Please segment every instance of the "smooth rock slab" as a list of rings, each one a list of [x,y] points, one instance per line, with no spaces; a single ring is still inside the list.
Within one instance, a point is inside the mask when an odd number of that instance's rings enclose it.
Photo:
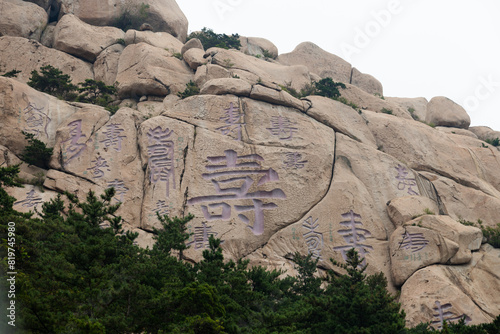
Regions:
[[[13,36],[33,39],[39,41],[43,31],[48,21],[48,16],[44,9],[32,3],[19,0],[2,0],[0,3],[0,36]]]
[[[407,222],[413,220],[417,216],[421,216],[428,213],[428,212],[439,213],[439,208],[436,202],[430,198],[421,196],[406,196],[394,199],[387,203],[387,211],[391,220],[396,227],[400,227]]]
[[[432,98],[427,106],[427,111],[425,121],[428,123],[432,123],[438,126],[442,126],[459,128],[468,129],[471,122],[470,118],[464,108],[459,105],[448,98],[439,96]]]

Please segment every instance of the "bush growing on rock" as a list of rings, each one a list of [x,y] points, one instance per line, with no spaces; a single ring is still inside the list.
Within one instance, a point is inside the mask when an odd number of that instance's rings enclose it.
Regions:
[[[124,31],[126,31],[130,29],[139,30],[143,23],[148,19],[149,15],[148,9],[151,7],[147,4],[141,3],[140,5],[134,6],[130,6],[124,9],[120,15],[113,21],[111,25]]]
[[[229,36],[225,34],[217,34],[211,29],[205,27],[199,32],[193,32],[188,36],[188,40],[191,39],[196,38],[200,40],[204,48],[208,49],[212,47],[217,47],[227,49],[233,48],[239,50],[241,46],[238,34],[233,34]]]
[[[49,167],[49,162],[54,149],[50,148],[47,148],[45,143],[35,138],[35,135],[32,133],[28,133],[23,131],[22,133],[25,137],[29,144],[24,148],[22,155],[22,159],[30,165],[33,165],[41,168],[48,169]]]
[[[36,69],[31,72],[31,76],[27,84],[33,88],[57,97],[67,100],[75,97],[74,92],[77,88],[71,81],[70,75],[65,74],[60,70],[50,65],[40,67],[40,75]]]

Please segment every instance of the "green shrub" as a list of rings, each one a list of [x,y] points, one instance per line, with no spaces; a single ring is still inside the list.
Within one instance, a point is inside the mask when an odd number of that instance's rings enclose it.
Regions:
[[[121,14],[110,24],[113,26],[125,31],[132,29],[138,30],[143,23],[147,20],[149,16],[149,11],[147,10],[151,7],[147,4],[141,3],[141,5],[137,6],[123,9]]]
[[[4,77],[10,78],[17,77],[17,74],[21,73],[21,71],[15,69],[10,71],[2,75]]]
[[[415,114],[415,109],[412,107],[408,107],[407,111],[409,112],[411,116],[414,120],[419,121],[419,119],[418,115]]]
[[[27,84],[35,89],[63,99],[69,100],[74,96],[73,92],[78,88],[72,83],[69,75],[65,74],[60,70],[50,65],[40,67],[40,75],[36,69],[31,72],[31,76]]]
[[[381,112],[386,114],[393,115],[393,111],[390,109],[386,108],[382,108],[381,111]]]
[[[28,141],[29,144],[25,147],[21,158],[30,165],[33,165],[41,168],[48,169],[49,167],[49,162],[54,149],[50,148],[47,148],[45,143],[35,138],[34,134],[25,132],[23,131],[22,133]]]
[[[346,87],[343,83],[337,82],[335,82],[329,77],[322,79],[319,81],[314,83],[314,85],[316,89],[316,95],[318,95],[334,99],[339,98],[341,94],[340,93],[339,88],[345,89]]]
[[[117,90],[116,86],[107,86],[104,82],[100,81],[96,81],[92,79],[86,79],[85,82],[78,83],[79,88],[76,88],[80,94],[76,99],[79,102],[89,103],[107,107],[112,100],[111,96],[116,94]]]
[[[206,50],[212,47],[217,47],[221,48],[228,49],[234,48],[240,50],[241,45],[238,34],[233,34],[229,36],[225,34],[217,34],[211,29],[205,27],[201,29],[201,32],[193,32],[188,36],[188,40],[195,38],[199,39]]]
[[[486,139],[485,142],[491,145],[496,147],[500,146],[500,140],[497,136],[497,138],[490,140],[492,139]]]
[[[178,96],[182,99],[186,98],[190,96],[197,95],[200,91],[199,87],[197,86],[195,82],[191,81],[190,82],[186,84],[186,89],[182,92],[178,92],[177,95]]]
[[[498,223],[496,227],[485,226],[483,225],[483,221],[480,219],[477,220],[477,223],[471,222],[461,218],[460,217],[459,222],[462,224],[466,226],[471,226],[475,227],[480,228],[482,232],[484,237],[486,238],[486,242],[496,248],[500,248],[500,223]]]

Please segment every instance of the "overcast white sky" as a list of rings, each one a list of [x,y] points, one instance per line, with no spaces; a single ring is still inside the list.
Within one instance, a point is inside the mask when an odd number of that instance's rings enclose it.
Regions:
[[[473,126],[484,124],[500,132],[500,0],[362,0],[343,1],[331,0],[176,0],[189,21],[189,33],[207,27],[218,33],[237,33],[243,36],[265,38],[277,45],[280,54],[290,52],[301,42],[310,41],[327,51],[342,57],[362,72],[373,75],[383,84],[385,96],[411,97],[425,97],[429,100],[435,96],[446,96],[464,107],[471,117]]]

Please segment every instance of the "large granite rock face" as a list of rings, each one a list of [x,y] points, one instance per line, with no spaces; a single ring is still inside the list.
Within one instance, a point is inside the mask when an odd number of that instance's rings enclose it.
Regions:
[[[48,22],[48,16],[44,9],[32,3],[19,0],[3,0],[0,3],[0,36],[11,36],[22,37],[39,41],[43,31]]]
[[[59,69],[65,74],[69,74],[74,84],[85,81],[85,79],[93,79],[94,75],[92,69],[92,65],[82,60],[57,50],[46,47],[36,41],[18,37],[4,36],[0,38],[0,68],[5,69],[5,72],[16,69],[22,72],[17,75],[16,80],[24,83],[28,82],[33,70],[39,71],[40,67],[51,65]]]
[[[470,118],[467,114],[464,108],[457,104],[451,100],[445,97],[433,97],[429,102],[427,106],[427,111],[425,121],[436,125],[441,126],[451,127],[468,129],[471,122]]]
[[[467,129],[470,121],[462,108],[446,98],[382,98],[382,83],[308,41],[299,45],[293,52],[276,57],[279,51],[268,39],[242,37],[242,51],[213,48],[205,51],[197,39],[183,44],[188,25],[174,1],[146,0],[142,6],[129,1],[31,0],[49,13],[51,23],[41,38],[42,44],[28,38],[40,39],[33,23],[18,17],[18,7],[29,8],[37,5],[11,0],[0,3],[0,35],[10,28],[14,36],[0,36],[0,73],[21,69],[16,79],[0,78],[0,166],[18,165],[26,142],[20,131],[30,132],[54,150],[47,170],[21,163],[21,176],[26,182],[44,185],[9,189],[9,194],[17,198],[13,208],[25,212],[32,211],[59,194],[69,190],[83,200],[90,189],[98,194],[113,186],[116,191],[113,203],[122,203],[118,214],[123,217],[125,230],[139,233],[138,245],[149,248],[154,244],[152,229],[162,227],[157,215],[184,216],[191,212],[196,217],[189,222],[186,261],[199,261],[211,235],[221,239],[225,259],[247,258],[250,263],[297,274],[292,258],[295,253],[310,254],[319,261],[320,274],[329,269],[342,272],[329,261],[345,261],[347,249],[355,248],[368,266],[366,274],[385,273],[390,291],[399,295],[410,327],[426,321],[438,329],[444,320],[455,321],[464,315],[469,323],[489,322],[500,313],[500,251],[484,243],[481,229],[465,225],[470,222],[496,228],[500,210],[500,149],[481,140],[494,141],[500,133],[485,127]],[[62,101],[26,86],[32,71],[49,64],[70,75],[74,84],[93,78],[111,85],[118,82],[118,111],[114,114],[96,105]],[[290,94],[328,76],[347,85],[340,91],[343,103],[320,96],[297,97]],[[146,31],[122,30],[101,26],[111,24],[124,10],[141,11],[148,15]],[[192,80],[200,87],[200,94],[183,99],[177,95]],[[435,123],[436,129],[416,120]]]
[[[108,47],[116,43],[125,36],[122,30],[112,27],[96,27],[85,23],[73,15],[65,15],[58,21],[54,34],[54,48],[67,53],[86,60],[90,62],[94,62],[99,54]]]
[[[60,5],[60,17],[66,14],[73,14],[83,21],[92,25],[101,26],[110,26],[125,12],[140,17],[144,17],[144,21],[152,26],[155,32],[167,32],[174,36],[183,42],[186,39],[188,22],[185,16],[180,9],[175,0],[146,0],[139,2],[128,0],[123,1],[119,0],[100,1],[96,0],[57,0]]]

